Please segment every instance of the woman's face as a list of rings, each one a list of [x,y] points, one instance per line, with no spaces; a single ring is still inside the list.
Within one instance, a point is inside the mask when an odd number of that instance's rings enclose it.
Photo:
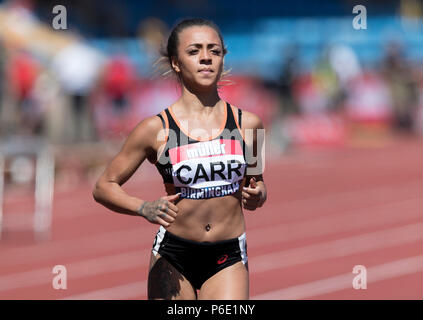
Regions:
[[[220,78],[223,68],[223,50],[221,42],[217,32],[213,28],[206,26],[195,26],[184,29],[179,35],[178,57],[172,59],[172,65],[175,70],[181,77],[184,84],[199,89],[203,89],[215,87]]]

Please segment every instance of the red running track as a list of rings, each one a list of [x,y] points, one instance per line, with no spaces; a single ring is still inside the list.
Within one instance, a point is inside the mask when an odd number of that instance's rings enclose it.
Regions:
[[[423,293],[423,140],[396,138],[385,144],[371,147],[345,147],[333,149],[297,149],[277,158],[273,157],[267,163],[265,178],[268,188],[268,203],[254,213],[246,211],[248,248],[252,299],[422,299]],[[150,249],[157,227],[139,218],[112,213],[95,203],[91,196],[91,187],[88,183],[72,190],[55,192],[51,241],[34,243],[31,231],[18,232],[10,229],[17,224],[12,212],[30,211],[29,199],[15,196],[5,198],[5,226],[9,225],[0,242],[0,299],[145,299],[147,270]],[[146,165],[125,187],[130,193],[152,200],[164,191],[159,178],[152,166]],[[67,270],[67,290],[54,290],[52,284],[53,276],[52,270],[55,265],[64,265]],[[367,271],[367,289],[354,290],[352,283],[355,276],[352,272],[355,265],[364,265]]]

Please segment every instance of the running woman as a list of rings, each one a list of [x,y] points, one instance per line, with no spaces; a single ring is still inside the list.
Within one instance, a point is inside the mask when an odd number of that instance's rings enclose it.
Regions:
[[[267,194],[261,171],[249,169],[258,167],[257,163],[262,162],[259,129],[264,129],[262,122],[255,114],[242,110],[220,99],[217,84],[221,80],[226,50],[222,36],[218,28],[213,22],[201,19],[189,19],[181,22],[173,29],[168,39],[167,50],[163,55],[179,81],[182,89],[181,97],[173,104],[158,114],[142,120],[130,134],[120,151],[110,163],[95,185],[93,195],[96,201],[116,212],[142,217],[152,223],[160,226],[153,243],[148,280],[148,299],[249,299],[249,281],[246,236],[243,209],[252,210],[261,207],[266,200]],[[146,159],[156,166],[162,177],[167,195],[153,201],[147,201],[127,194],[121,187]],[[248,160],[257,154],[255,164]]]

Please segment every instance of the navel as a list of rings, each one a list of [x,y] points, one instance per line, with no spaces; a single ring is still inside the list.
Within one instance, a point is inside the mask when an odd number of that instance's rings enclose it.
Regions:
[[[205,227],[205,229],[207,232],[210,231],[211,227],[210,224],[207,224]]]

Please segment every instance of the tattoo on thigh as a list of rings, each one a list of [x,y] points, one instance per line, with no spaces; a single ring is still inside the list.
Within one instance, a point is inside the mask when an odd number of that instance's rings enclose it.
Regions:
[[[184,281],[183,277],[171,264],[161,257],[153,266],[149,273],[148,282],[148,300],[157,299],[161,299],[170,300],[180,294],[181,288],[180,281]]]

